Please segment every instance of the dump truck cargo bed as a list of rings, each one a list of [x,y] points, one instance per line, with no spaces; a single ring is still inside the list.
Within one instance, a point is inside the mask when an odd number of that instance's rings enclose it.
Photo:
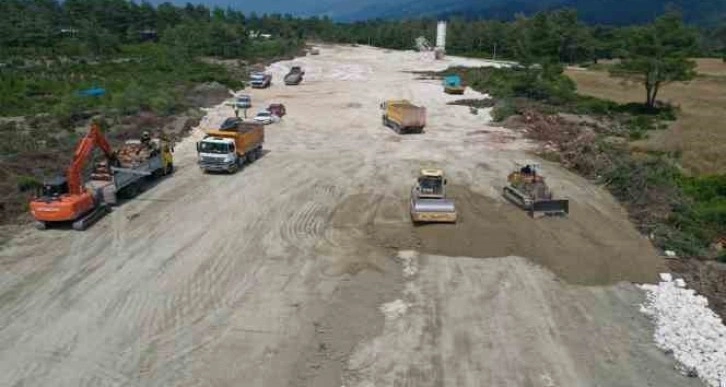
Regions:
[[[390,101],[385,104],[383,118],[383,124],[393,129],[399,133],[420,133],[426,125],[426,108],[414,105],[406,101]]]

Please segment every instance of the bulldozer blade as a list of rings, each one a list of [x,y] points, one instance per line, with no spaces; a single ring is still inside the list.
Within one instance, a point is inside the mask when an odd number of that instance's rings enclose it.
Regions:
[[[530,213],[533,217],[538,217],[551,215],[560,216],[565,216],[569,214],[569,200],[543,200],[541,201],[535,201],[532,206]]]

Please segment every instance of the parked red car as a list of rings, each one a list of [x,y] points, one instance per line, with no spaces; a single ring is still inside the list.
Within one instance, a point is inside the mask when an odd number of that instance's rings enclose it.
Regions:
[[[284,105],[282,104],[277,103],[269,105],[269,106],[267,110],[273,115],[277,116],[281,118],[286,114],[286,110]]]

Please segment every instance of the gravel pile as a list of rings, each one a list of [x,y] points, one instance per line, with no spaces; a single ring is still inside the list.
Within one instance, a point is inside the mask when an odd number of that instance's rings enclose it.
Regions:
[[[663,273],[659,285],[640,285],[647,293],[647,300],[641,307],[641,311],[653,319],[656,326],[654,337],[657,346],[668,353],[672,353],[677,362],[679,371],[686,375],[697,376],[709,386],[726,387],[726,328],[720,318],[708,308],[708,300],[691,289],[686,289],[685,281],[681,279],[673,279],[670,274]]]

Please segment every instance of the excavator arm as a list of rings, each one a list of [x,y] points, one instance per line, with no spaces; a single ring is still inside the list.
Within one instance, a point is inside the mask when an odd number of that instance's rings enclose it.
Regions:
[[[83,190],[82,172],[85,165],[95,146],[100,148],[108,159],[114,159],[115,157],[110,145],[101,132],[99,125],[94,123],[85,137],[80,142],[76,149],[73,160],[67,171],[67,179],[70,193],[74,195],[82,194]]]

